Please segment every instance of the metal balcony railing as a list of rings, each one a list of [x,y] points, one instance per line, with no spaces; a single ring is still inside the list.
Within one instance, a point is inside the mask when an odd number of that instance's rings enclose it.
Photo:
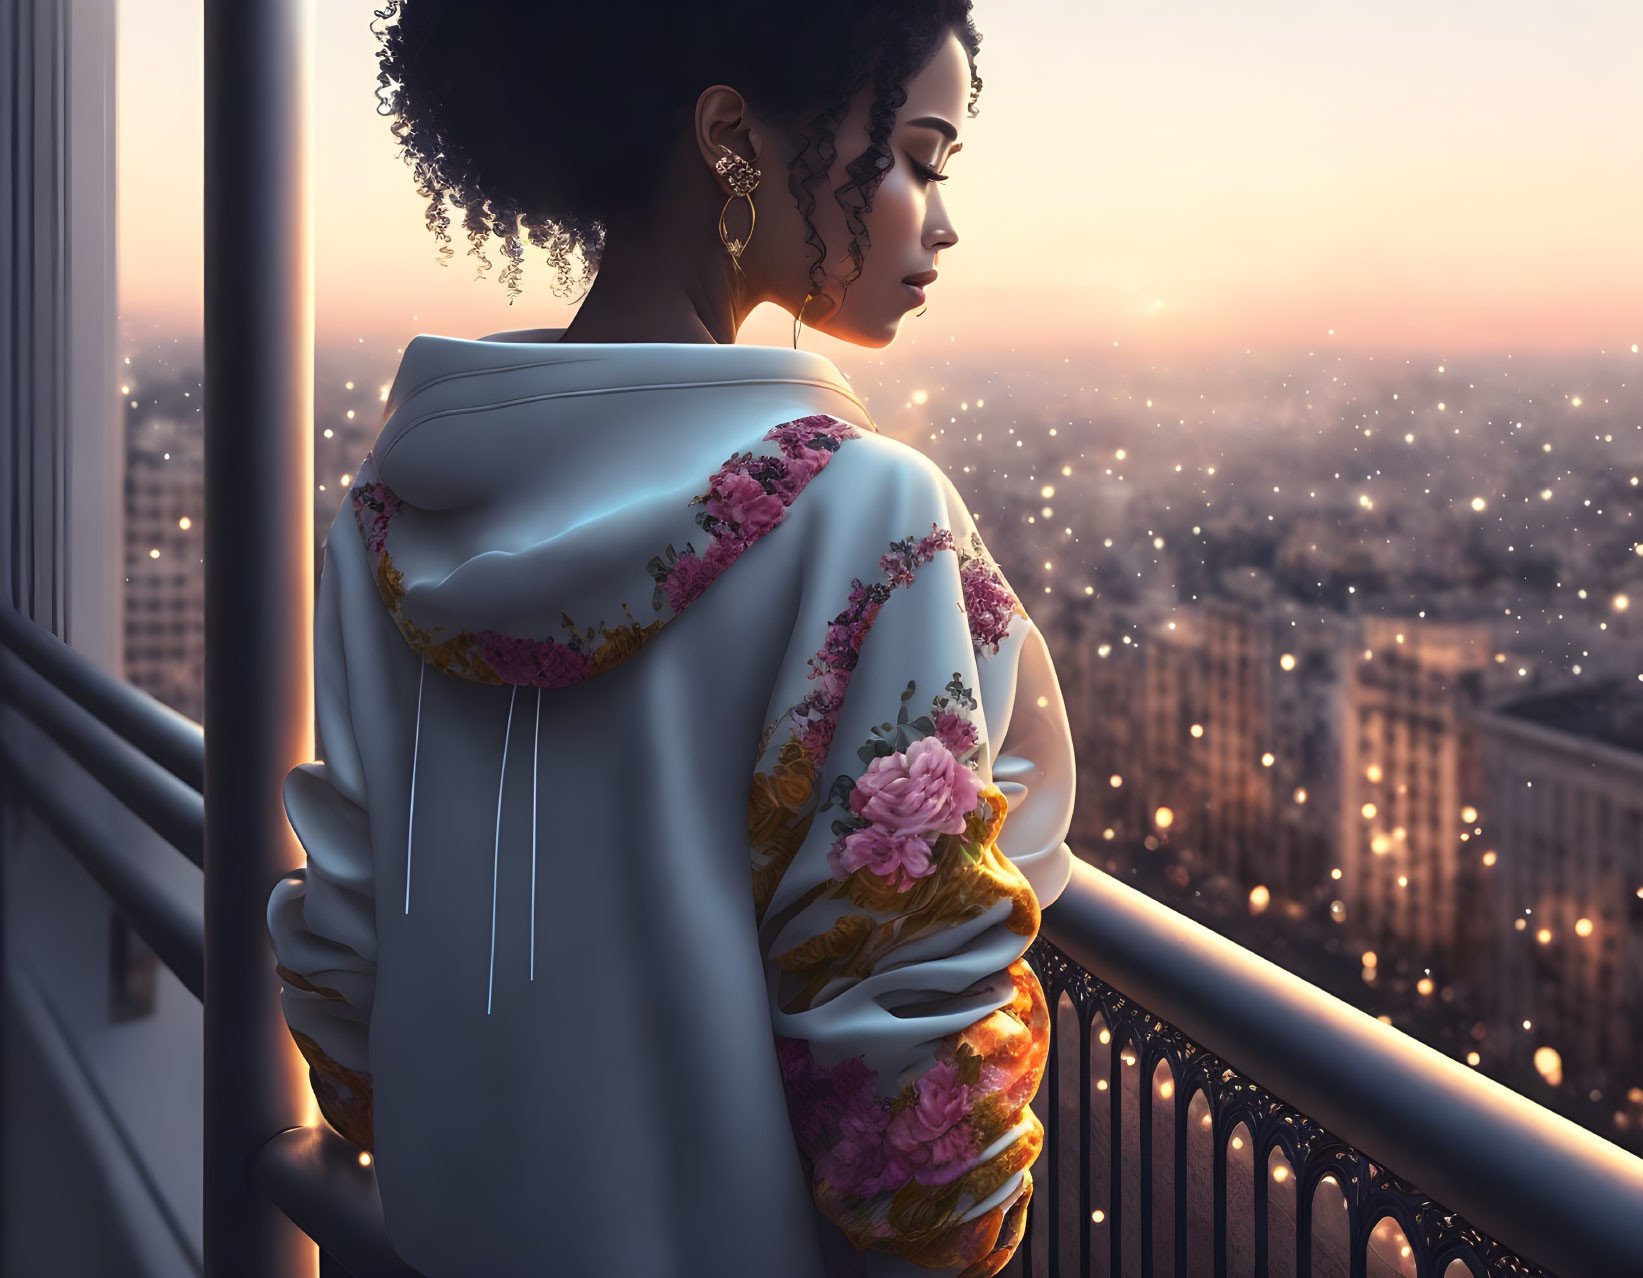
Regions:
[[[1004,1273],[1059,1278],[1060,1274],[1341,1273],[1364,1278],[1381,1217],[1397,1222],[1418,1278],[1504,1275],[1603,1278],[1643,1273],[1643,1160],[1368,1016],[1081,861],[1028,953],[1056,1013],[1048,1073],[1035,1103],[1048,1129],[1024,1243]],[[11,608],[0,608],[0,697],[65,747],[92,776],[177,847],[202,820],[200,729],[101,670]],[[373,1171],[342,1138],[323,1126],[275,1132],[246,1154],[249,1181],[321,1247],[322,1276],[416,1278],[391,1250]],[[33,764],[0,746],[0,768],[23,782],[13,792],[33,807],[197,996],[207,979],[200,906],[182,907],[140,861],[103,842]],[[1286,1236],[1269,1231],[1269,1154],[1281,1151],[1286,1191],[1298,1206]],[[1228,1194],[1229,1145],[1242,1127],[1253,1161],[1249,1209],[1240,1211]],[[276,1003],[279,989],[271,968],[251,998]],[[1340,1194],[1315,1207],[1313,1194],[1327,1177]],[[260,929],[261,913],[229,924]],[[1321,1239],[1330,1265],[1313,1264]]]
[[[1254,954],[1081,861],[1066,891],[1044,914],[1042,933],[1028,953],[1055,1011],[1051,1060],[1040,1098],[1046,1103],[1045,1220],[1028,1227],[1021,1272],[1035,1274],[1267,1273],[1368,1275],[1373,1247],[1385,1258],[1380,1272],[1451,1278],[1505,1275],[1611,1278],[1643,1273],[1643,1160]],[[1228,1199],[1229,1149],[1240,1126],[1248,1148],[1249,1208],[1239,1213]],[[1274,1184],[1282,1187],[1291,1229],[1281,1238],[1269,1228]],[[1410,1251],[1390,1231],[1376,1232],[1383,1217],[1394,1221]],[[1237,1264],[1229,1254],[1234,1238],[1245,1244]],[[1314,1197],[1327,1177],[1335,1193]]]
[[[15,609],[0,606],[0,705],[19,712],[54,741],[129,810],[196,865],[201,862],[205,755],[202,729],[134,687],[111,676]],[[417,1278],[394,1254],[386,1236],[374,1174],[357,1162],[358,1151],[326,1127],[291,1129],[273,1136],[248,1162],[251,1181],[321,1246],[321,1278]],[[135,929],[195,997],[203,1000],[206,987],[203,892],[186,901],[134,851],[104,837],[41,766],[0,740],[0,771],[13,798],[28,805],[133,923]],[[269,968],[261,997],[277,1004],[278,982]],[[244,922],[246,928],[262,928],[261,914]]]

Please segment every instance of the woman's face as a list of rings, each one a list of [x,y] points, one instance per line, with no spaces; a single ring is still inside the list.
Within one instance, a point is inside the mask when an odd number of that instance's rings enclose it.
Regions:
[[[759,164],[765,176],[753,194],[758,221],[742,264],[756,283],[757,301],[771,300],[802,319],[804,325],[851,343],[874,348],[890,344],[904,315],[925,305],[924,298],[905,279],[921,277],[932,301],[939,299],[940,284],[929,284],[940,250],[958,242],[939,176],[955,151],[970,97],[970,64],[957,34],[950,31],[930,62],[906,83],[907,101],[898,111],[887,142],[893,161],[874,192],[861,243],[864,260],[861,274],[844,290],[843,281],[855,268],[849,254],[851,233],[833,190],[852,180],[846,166],[867,148],[872,88],[856,97],[837,132],[837,160],[818,192],[811,220],[827,251],[820,293],[805,305],[805,295],[815,287],[808,272],[815,251],[805,245],[805,227],[785,183],[791,148],[785,137],[768,131]],[[737,235],[746,220],[730,221],[735,205],[725,217]],[[846,196],[859,200],[860,189]]]

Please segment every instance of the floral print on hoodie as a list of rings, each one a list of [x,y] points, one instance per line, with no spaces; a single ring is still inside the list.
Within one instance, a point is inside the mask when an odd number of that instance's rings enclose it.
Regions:
[[[661,615],[645,624],[635,619],[626,600],[619,604],[627,625],[581,627],[568,615],[561,615],[567,639],[531,637],[484,629],[440,636],[438,626],[426,630],[405,612],[403,575],[395,568],[387,545],[390,526],[401,505],[400,498],[375,476],[374,458],[367,456],[351,493],[352,508],[364,543],[375,561],[377,590],[405,639],[437,669],[481,683],[556,688],[576,684],[628,658],[693,601],[754,543],[781,523],[795,498],[828,463],[843,440],[855,437],[858,428],[829,414],[814,414],[776,425],[762,439],[778,450],[767,455],[748,450],[731,455],[712,476],[707,489],[688,504],[702,507],[693,520],[708,539],[700,553],[690,540],[681,552],[670,542],[644,566],[654,583],[650,608]]]
[[[769,767],[755,772],[750,814],[755,906],[760,922],[820,814],[836,808],[825,859],[831,875],[782,907],[784,918],[831,900],[832,927],[768,955],[779,972],[777,1006],[789,1016],[812,1011],[855,983],[892,968],[904,947],[930,946],[1005,903],[1004,927],[1029,943],[1039,927],[1039,904],[1025,877],[996,846],[1008,807],[1003,793],[980,773],[976,689],[959,673],[921,701],[916,678],[907,681],[895,721],[880,722],[854,752],[864,766],[841,770],[824,797],[816,792],[863,642],[883,607],[938,555],[954,555],[969,639],[979,663],[995,652],[1022,608],[974,532],[961,548],[950,530],[933,524],[928,535],[895,542],[879,562],[884,577],[866,586],[858,579],[810,663],[814,689],[763,734],[761,760],[782,724],[788,732]],[[1029,1107],[1047,1061],[1050,1019],[1041,986],[1024,959],[1018,958],[1003,971],[1010,993],[1001,1006],[931,1043],[924,1067],[897,1080],[882,1080],[861,1054],[819,1065],[808,1040],[777,1034],[778,1055],[794,1130],[809,1167],[816,1203],[858,1248],[892,1251],[924,1267],[962,1267],[963,1278],[994,1274],[1008,1261],[1021,1237],[1033,1185],[1027,1169],[1042,1148],[1043,1128]],[[1020,1172],[1021,1191],[1008,1201],[986,1202]]]

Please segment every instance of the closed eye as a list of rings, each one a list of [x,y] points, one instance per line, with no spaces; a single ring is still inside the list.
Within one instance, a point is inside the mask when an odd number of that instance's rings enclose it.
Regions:
[[[916,173],[925,181],[944,182],[951,176],[939,173],[933,168],[921,162],[909,154],[908,158]]]

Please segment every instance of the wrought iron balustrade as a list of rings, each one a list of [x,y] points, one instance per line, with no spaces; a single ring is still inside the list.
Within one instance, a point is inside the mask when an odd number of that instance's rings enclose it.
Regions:
[[[1044,912],[1042,932],[1027,953],[1053,1010],[1051,1058],[1035,1106],[1048,1130],[1025,1238],[1006,1275],[1329,1275],[1412,1274],[1420,1277],[1614,1278],[1643,1273],[1643,1160],[1315,987],[1092,867],[1079,862],[1065,894]],[[1248,1188],[1232,1202],[1233,1178]]]

